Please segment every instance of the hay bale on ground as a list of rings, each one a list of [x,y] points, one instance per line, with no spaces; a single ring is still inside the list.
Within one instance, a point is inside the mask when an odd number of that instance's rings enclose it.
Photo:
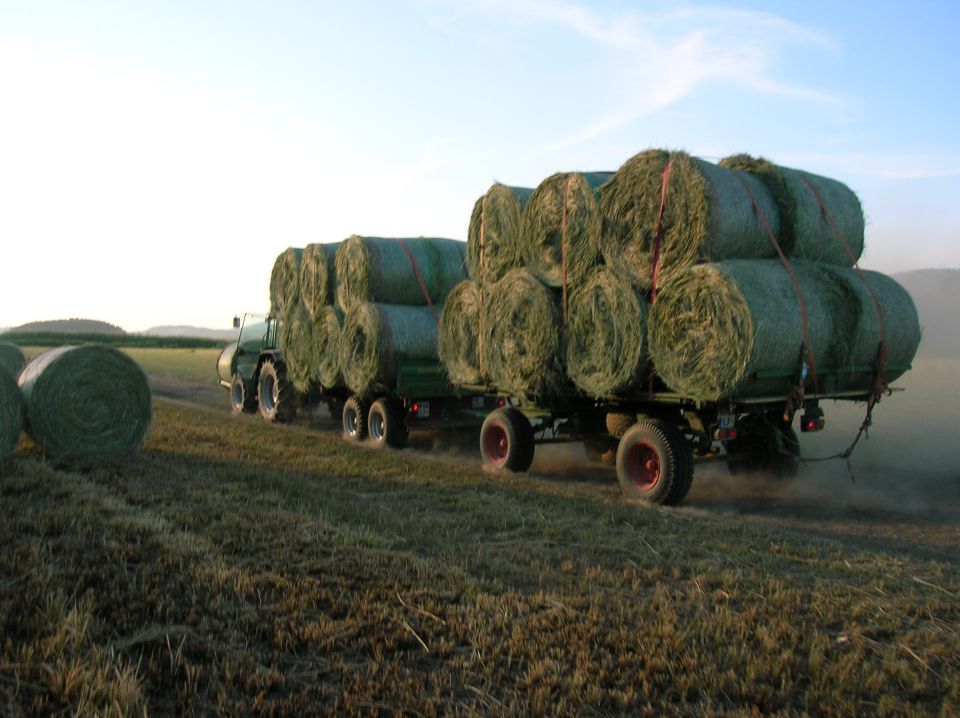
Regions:
[[[417,306],[423,306],[429,303],[441,304],[449,291],[465,277],[465,245],[461,241],[438,238],[417,238],[401,239],[354,236],[342,243],[336,254],[337,302],[345,312],[362,302]]]
[[[483,363],[494,386],[519,396],[540,397],[556,397],[568,393],[570,388],[566,381],[564,361],[565,350],[562,319],[556,292],[542,284],[525,268],[510,270],[499,282],[485,289],[481,343]]]
[[[282,252],[276,259],[272,269],[269,287],[271,307],[271,314],[275,317],[283,317],[291,305],[300,300],[300,263],[304,249],[291,247]]]
[[[26,357],[18,345],[8,342],[0,342],[0,371],[5,372],[15,380],[23,367],[27,362]]]
[[[92,345],[65,346],[50,350],[33,359],[20,373],[19,382],[26,407],[26,430],[49,458],[59,461],[112,459],[132,453],[139,448],[152,418],[152,399],[147,377],[141,368],[125,354],[110,346]]]
[[[467,254],[469,277],[477,283],[491,284],[499,280],[510,270],[521,266],[523,261],[520,236],[521,230],[521,214],[533,191],[529,188],[512,187],[496,183],[474,204],[468,230]]]
[[[314,363],[315,352],[311,318],[302,303],[299,301],[289,306],[282,320],[279,333],[279,341],[286,367],[286,377],[298,394],[307,394],[313,389],[315,368]]]
[[[607,267],[600,266],[593,269],[571,295],[566,322],[566,354],[567,372],[571,380],[587,394],[595,397],[612,395],[627,392],[650,376],[646,343],[647,323],[647,303],[639,290],[630,280]]]
[[[778,166],[767,160],[740,154],[720,160],[720,166],[743,170],[755,175],[764,181],[777,205],[781,220],[781,246],[792,258],[849,266],[859,259],[864,247],[864,217],[859,199],[851,189],[841,182],[800,170]]]
[[[310,317],[315,321],[325,306],[335,302],[336,270],[336,252],[341,243],[337,243],[310,244],[305,247],[300,262],[300,277],[299,282],[300,298]]]
[[[21,392],[14,378],[4,371],[0,371],[0,471],[4,470],[3,465],[13,452],[19,440],[22,428],[24,410]]]
[[[597,264],[600,256],[599,237],[601,223],[598,202],[598,189],[614,175],[610,172],[580,173],[556,173],[539,184],[531,195],[523,211],[520,240],[524,265],[541,281],[550,286],[575,285]]]
[[[357,304],[345,314],[340,343],[340,368],[346,385],[359,395],[367,394],[378,385],[394,388],[399,366],[403,360],[433,360],[439,365],[437,357],[437,323],[429,308],[364,302]]]
[[[696,400],[713,401],[721,398],[784,394],[794,385],[800,369],[803,325],[799,301],[787,270],[778,260],[730,260],[723,262],[692,266],[665,286],[650,310],[648,322],[649,351],[658,374],[672,390]],[[824,298],[829,294],[824,274],[813,264],[797,262],[792,265],[807,306],[810,349],[816,362],[835,351],[832,344],[836,339],[834,320],[835,305]]]
[[[779,234],[780,222],[776,206],[768,189],[761,179],[748,173],[715,165],[682,152],[648,150],[628,160],[602,189],[600,204],[602,219],[600,246],[605,262],[610,266],[629,273],[644,290],[651,288],[664,172],[669,161],[670,171],[663,214],[658,286],[667,286],[677,274],[694,264],[736,258],[773,258],[776,251],[754,210],[752,198],[756,201],[775,236]]]
[[[321,387],[328,388],[343,386],[343,379],[340,368],[339,349],[343,318],[343,314],[340,309],[332,306],[325,306],[314,319],[312,327],[314,356],[313,361],[314,372],[313,378]]]
[[[452,289],[444,305],[438,331],[438,357],[445,367],[451,382],[457,385],[473,385],[486,383],[487,378],[481,370],[479,351],[479,335],[481,324],[481,289],[479,284],[471,280],[464,280]]]

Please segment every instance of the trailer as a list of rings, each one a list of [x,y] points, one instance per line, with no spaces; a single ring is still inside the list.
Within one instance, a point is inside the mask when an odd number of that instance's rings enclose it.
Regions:
[[[496,395],[451,386],[440,362],[406,361],[400,364],[394,386],[376,385],[361,396],[342,386],[329,387],[317,386],[308,393],[297,393],[287,379],[287,367],[279,341],[280,321],[270,315],[248,313],[234,319],[234,327],[240,330],[236,341],[224,348],[218,360],[217,368],[220,385],[229,390],[231,408],[236,413],[257,413],[268,422],[289,422],[295,418],[299,407],[325,404],[332,418],[340,420],[344,435],[350,442],[369,440],[372,445],[401,448],[407,444],[410,430],[453,429],[480,427],[489,413],[505,402]]]

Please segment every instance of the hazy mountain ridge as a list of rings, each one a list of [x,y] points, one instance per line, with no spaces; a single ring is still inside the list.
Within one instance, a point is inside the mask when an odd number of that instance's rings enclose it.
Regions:
[[[128,333],[120,327],[103,321],[90,319],[69,318],[71,319],[36,321],[11,328],[7,331],[22,333],[50,333],[73,334],[92,334],[123,335]]]
[[[915,303],[923,330],[923,336],[918,355],[925,357],[960,358],[960,269],[924,269],[895,273],[890,275],[910,293]]]

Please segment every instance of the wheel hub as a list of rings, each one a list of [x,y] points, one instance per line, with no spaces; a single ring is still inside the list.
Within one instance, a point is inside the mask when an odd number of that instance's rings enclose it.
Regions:
[[[661,465],[659,455],[653,447],[645,443],[639,443],[631,447],[627,459],[627,473],[631,482],[641,490],[648,491],[658,484],[661,474]]]
[[[484,446],[488,458],[496,465],[501,465],[505,463],[509,452],[509,439],[505,430],[499,426],[492,426],[487,433]]]

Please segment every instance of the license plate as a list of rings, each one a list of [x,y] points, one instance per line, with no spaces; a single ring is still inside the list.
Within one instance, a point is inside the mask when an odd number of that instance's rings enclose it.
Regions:
[[[472,397],[472,407],[476,409],[480,409],[484,408],[484,397],[481,396],[477,397]]]
[[[735,414],[719,414],[717,420],[717,428],[722,429],[729,429],[734,428],[736,422],[736,418]]]
[[[428,401],[422,401],[418,403],[418,408],[416,414],[417,418],[428,418],[430,415],[430,405]]]

